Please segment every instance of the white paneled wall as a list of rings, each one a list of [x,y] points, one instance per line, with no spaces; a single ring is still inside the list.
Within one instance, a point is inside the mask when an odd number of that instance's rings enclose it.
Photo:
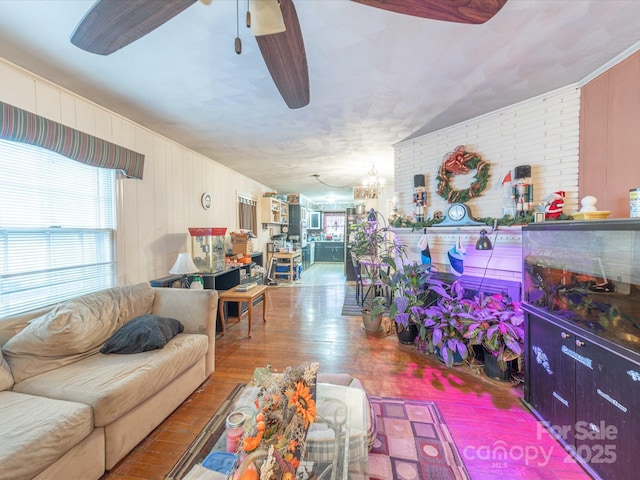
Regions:
[[[579,114],[580,91],[577,86],[569,86],[552,92],[423,136],[401,142],[395,146],[395,189],[401,214],[414,214],[412,202],[414,174],[425,174],[428,199],[428,218],[436,211],[446,211],[447,203],[436,192],[437,185],[436,176],[444,156],[458,145],[465,145],[468,151],[476,152],[489,163],[491,176],[487,188],[480,197],[467,202],[475,217],[501,217],[504,193],[501,184],[506,174],[518,165],[531,165],[535,204],[549,194],[559,190],[566,191],[565,212],[570,213],[579,210],[578,193]],[[454,177],[453,185],[456,190],[468,188],[476,171],[472,171],[469,175]]]
[[[117,244],[119,283],[130,283],[146,281],[151,279],[166,276],[178,253],[191,248],[187,227],[227,227],[228,231],[236,230],[238,223],[237,194],[241,192],[258,200],[268,188],[216,162],[128,120],[0,58],[0,100],[79,130],[133,150],[145,155],[144,180],[119,179]],[[204,210],[200,204],[200,197],[205,191],[211,193],[213,200],[211,210]],[[258,243],[263,244],[268,240],[266,232],[262,232]]]

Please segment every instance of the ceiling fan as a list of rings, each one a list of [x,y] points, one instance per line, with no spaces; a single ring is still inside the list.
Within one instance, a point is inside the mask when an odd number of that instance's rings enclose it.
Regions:
[[[146,0],[98,0],[79,23],[71,37],[71,43],[86,51],[102,55],[108,55],[141,38],[194,4],[198,0],[172,0],[168,1]],[[301,30],[293,0],[250,0],[250,2],[267,2],[279,4],[285,28],[283,32],[256,36],[257,43],[273,80],[288,107],[292,109],[304,107],[310,100],[307,60]],[[461,23],[480,24],[489,20],[503,7],[507,0],[352,0],[364,5],[417,17]]]

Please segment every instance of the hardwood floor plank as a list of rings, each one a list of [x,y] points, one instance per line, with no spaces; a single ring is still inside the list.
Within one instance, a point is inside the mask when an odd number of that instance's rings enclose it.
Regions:
[[[319,361],[321,372],[346,372],[360,379],[370,395],[436,401],[473,480],[496,479],[543,479],[581,480],[591,478],[571,460],[566,462],[566,455],[558,443],[540,432],[537,421],[521,404],[522,388],[490,380],[467,367],[447,368],[437,360],[420,352],[413,347],[399,344],[395,336],[381,337],[367,334],[360,328],[361,318],[340,316],[345,289],[341,264],[323,264],[314,277],[315,267],[304,273],[300,281],[270,288],[266,323],[262,323],[262,308],[253,308],[253,338],[247,338],[247,317],[229,323],[226,335],[216,339],[216,368],[211,377],[161,425],[103,479],[108,480],[162,480],[203,426],[237,384],[250,382],[255,368],[271,364],[273,370],[281,371],[288,366],[307,361]],[[498,452],[496,445],[506,445],[514,451],[505,458],[490,458]],[[548,460],[517,455],[527,449],[532,453],[552,452]],[[328,275],[326,284],[322,284],[322,275]]]

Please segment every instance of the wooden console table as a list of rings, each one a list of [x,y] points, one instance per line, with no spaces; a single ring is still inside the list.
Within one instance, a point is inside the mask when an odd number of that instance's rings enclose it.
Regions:
[[[258,285],[246,291],[237,291],[238,286],[219,294],[219,316],[222,326],[222,335],[226,334],[226,322],[225,311],[226,303],[230,302],[234,302],[238,304],[238,321],[240,321],[242,314],[241,304],[246,301],[248,308],[247,316],[248,318],[248,337],[251,338],[251,332],[253,303],[258,297],[262,296],[263,310],[263,322],[266,322],[267,298],[268,285]]]

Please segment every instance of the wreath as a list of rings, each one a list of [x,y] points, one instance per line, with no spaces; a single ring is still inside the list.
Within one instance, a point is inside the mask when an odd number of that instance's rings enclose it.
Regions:
[[[474,198],[479,196],[487,187],[488,180],[490,177],[489,168],[489,164],[480,158],[478,154],[466,151],[464,146],[458,146],[454,151],[445,155],[436,178],[438,182],[437,193],[449,203],[465,203]],[[458,190],[454,190],[451,185],[450,182],[453,175],[463,175],[468,173],[473,169],[477,170],[474,179],[468,189]]]

